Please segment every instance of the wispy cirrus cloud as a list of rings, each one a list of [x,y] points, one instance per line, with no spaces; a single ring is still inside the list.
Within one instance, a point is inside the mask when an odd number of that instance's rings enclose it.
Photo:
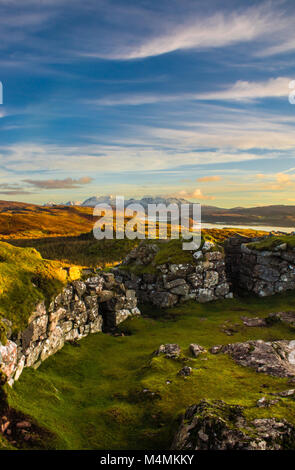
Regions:
[[[143,40],[133,41],[129,44],[114,45],[109,51],[89,51],[81,54],[90,57],[102,57],[112,59],[140,59],[164,54],[180,50],[193,49],[197,50],[221,47],[250,42],[269,35],[271,29],[273,38],[276,33],[284,32],[292,27],[292,19],[283,12],[276,9],[269,8],[270,4],[266,3],[258,6],[226,13],[221,11],[209,16],[201,15],[196,12],[190,14],[179,24],[178,17],[171,21],[162,22],[161,30],[154,29]]]
[[[278,77],[260,81],[246,81],[240,80],[232,84],[228,84],[216,90],[202,93],[177,93],[173,94],[159,93],[137,93],[113,94],[99,99],[95,99],[87,102],[90,104],[101,106],[132,106],[147,105],[159,103],[184,101],[248,101],[261,100],[267,98],[287,98],[289,93],[289,84],[291,79],[287,77]]]
[[[221,181],[222,177],[217,175],[215,176],[209,176],[201,177],[197,179],[197,182],[216,182]]]
[[[91,183],[93,179],[89,177],[82,177],[78,179],[68,178],[61,180],[56,179],[46,180],[38,180],[26,179],[22,181],[29,184],[36,188],[43,189],[74,189],[79,188],[83,185]]]
[[[285,77],[279,77],[275,78],[271,78],[263,81],[245,81],[239,80],[234,84],[226,87],[222,90],[196,95],[196,99],[209,100],[232,100],[236,101],[253,100],[268,98],[288,97],[289,91],[289,84],[292,79]]]

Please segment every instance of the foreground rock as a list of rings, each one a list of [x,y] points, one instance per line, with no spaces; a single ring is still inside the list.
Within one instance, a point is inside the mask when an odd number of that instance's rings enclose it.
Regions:
[[[51,303],[48,310],[43,302],[39,303],[29,319],[27,328],[16,336],[10,337],[5,344],[0,344],[0,369],[6,376],[10,385],[19,378],[24,367],[38,367],[40,363],[61,349],[66,341],[77,341],[91,333],[95,333],[115,328],[128,317],[140,315],[140,311],[137,307],[137,298],[134,290],[126,288],[120,279],[116,279],[113,273],[101,273],[103,274],[90,277],[84,281],[77,280],[66,286],[63,290]]]
[[[177,358],[180,356],[181,350],[180,346],[177,344],[162,344],[154,354],[156,356],[158,356],[162,354],[167,358]]]
[[[204,400],[198,404],[190,406],[187,410],[180,426],[175,436],[172,446],[172,450],[283,450],[295,447],[295,428],[285,420],[278,420],[274,418],[256,419],[250,421],[245,418],[242,407],[234,405],[229,405],[221,401],[217,401],[210,403]]]
[[[198,357],[201,353],[205,353],[206,351],[207,350],[198,344],[191,343],[189,347],[190,351],[194,357]]]
[[[259,340],[240,343],[235,343],[222,346],[215,346],[209,351],[214,354],[220,353],[224,353],[228,354],[240,365],[252,368],[258,372],[263,372],[276,377],[295,377],[295,341],[285,341],[285,340],[270,342],[265,342],[261,340]]]

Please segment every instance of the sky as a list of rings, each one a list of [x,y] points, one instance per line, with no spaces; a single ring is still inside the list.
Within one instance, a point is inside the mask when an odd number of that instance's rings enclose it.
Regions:
[[[0,0],[0,80],[3,86],[3,102],[0,106],[0,199],[39,203],[84,200],[90,196],[111,194],[137,198],[149,195],[183,197],[202,204],[229,207],[280,204],[295,205],[295,1],[186,0]]]

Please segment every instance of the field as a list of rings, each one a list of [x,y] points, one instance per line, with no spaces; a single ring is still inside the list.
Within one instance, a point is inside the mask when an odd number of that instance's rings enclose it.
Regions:
[[[27,368],[12,389],[5,385],[10,410],[34,422],[40,438],[29,443],[24,440],[13,443],[0,437],[0,448],[70,449],[158,449],[169,448],[180,416],[187,406],[203,399],[225,399],[228,403],[244,405],[248,416],[288,416],[288,420],[295,424],[295,401],[288,397],[270,409],[258,409],[254,405],[261,396],[291,387],[285,379],[276,379],[236,365],[228,356],[205,354],[196,359],[191,358],[188,347],[190,343],[198,343],[207,348],[214,345],[253,339],[294,339],[294,328],[279,323],[263,328],[248,328],[243,325],[241,316],[265,316],[272,311],[292,310],[295,299],[295,293],[260,300],[253,298],[229,300],[205,304],[187,303],[167,311],[148,306],[142,306],[143,317],[124,322],[120,328],[121,336],[99,333],[88,337],[76,344],[68,344],[59,352],[47,360],[36,370]],[[130,250],[138,244],[139,240],[95,240],[91,231],[94,221],[89,209],[59,207],[52,208],[24,205],[0,208],[1,234],[0,251],[0,315],[11,320],[15,331],[24,328],[33,305],[40,299],[48,301],[69,280],[80,275],[80,267],[105,268],[121,262]],[[155,264],[190,262],[192,254],[181,249],[181,240],[164,241],[150,240],[161,248],[154,259]],[[266,234],[258,231],[228,229],[222,230],[202,230],[202,239],[216,242],[221,250],[225,238],[238,234],[253,237]],[[178,343],[182,349],[181,359],[169,360],[162,357],[153,357],[152,353],[163,343]],[[192,376],[183,378],[176,374],[186,364],[193,368]],[[5,342],[5,325],[0,324],[1,340]],[[230,326],[235,333],[230,339],[224,331]]]
[[[33,418],[42,427],[50,431],[51,437],[39,444],[35,448],[78,449],[157,449],[169,448],[179,417],[186,407],[204,398],[211,399],[224,399],[227,403],[245,405],[247,417],[273,416],[286,417],[295,425],[295,400],[287,397],[271,408],[260,409],[254,406],[258,399],[271,393],[291,388],[286,379],[274,378],[237,365],[228,356],[205,354],[194,360],[188,351],[189,343],[194,342],[206,347],[251,339],[273,340],[278,339],[294,339],[294,329],[279,323],[265,328],[246,328],[241,321],[240,316],[264,316],[273,311],[294,309],[295,293],[264,299],[251,298],[216,302],[204,305],[186,304],[168,311],[158,311],[150,307],[144,310],[144,317],[125,322],[120,329],[126,335],[117,337],[100,333],[84,339],[76,346],[68,344],[62,350],[43,363],[38,370],[26,369],[14,389],[7,389],[10,405]],[[176,342],[182,347],[183,354],[181,360],[171,360],[151,355],[162,343]],[[182,378],[176,373],[185,365],[193,366],[193,376]],[[233,325],[236,332],[231,338],[223,332],[223,325]]]

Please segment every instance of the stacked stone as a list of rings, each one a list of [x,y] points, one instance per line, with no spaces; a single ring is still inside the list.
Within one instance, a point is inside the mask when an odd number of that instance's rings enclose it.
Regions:
[[[206,241],[201,250],[196,251],[193,255],[194,262],[187,264],[172,264],[168,263],[158,266],[155,274],[145,273],[139,276],[122,269],[122,276],[124,276],[125,285],[135,290],[140,301],[144,303],[150,302],[163,308],[171,307],[179,303],[190,300],[194,300],[201,303],[219,299],[232,298],[231,287],[226,274],[224,254],[218,251],[212,251],[216,248],[213,243]],[[126,265],[132,262],[138,265],[151,263],[151,253],[156,253],[156,249],[151,250],[151,245],[147,245],[148,254],[145,253],[144,246],[141,245],[138,250],[134,250],[124,263]],[[149,263],[144,263],[147,258]]]
[[[0,343],[0,370],[7,375],[10,385],[18,379],[24,367],[38,367],[40,363],[63,347],[65,342],[79,340],[91,333],[95,333],[114,328],[128,317],[140,314],[137,304],[137,299],[134,291],[126,288],[122,282],[118,282],[112,273],[102,273],[104,274],[91,277],[84,281],[78,280],[65,287],[61,293],[53,300],[47,311],[44,302],[39,303],[29,319],[27,328],[16,336],[10,336],[5,345]]]
[[[253,240],[249,240],[230,239],[227,244],[226,253],[227,251],[227,265],[231,273],[235,273],[236,287],[242,290],[250,291],[262,297],[268,296],[290,290],[295,289],[295,249],[288,249],[287,244],[284,243],[269,251],[261,251],[250,249],[247,243]]]

